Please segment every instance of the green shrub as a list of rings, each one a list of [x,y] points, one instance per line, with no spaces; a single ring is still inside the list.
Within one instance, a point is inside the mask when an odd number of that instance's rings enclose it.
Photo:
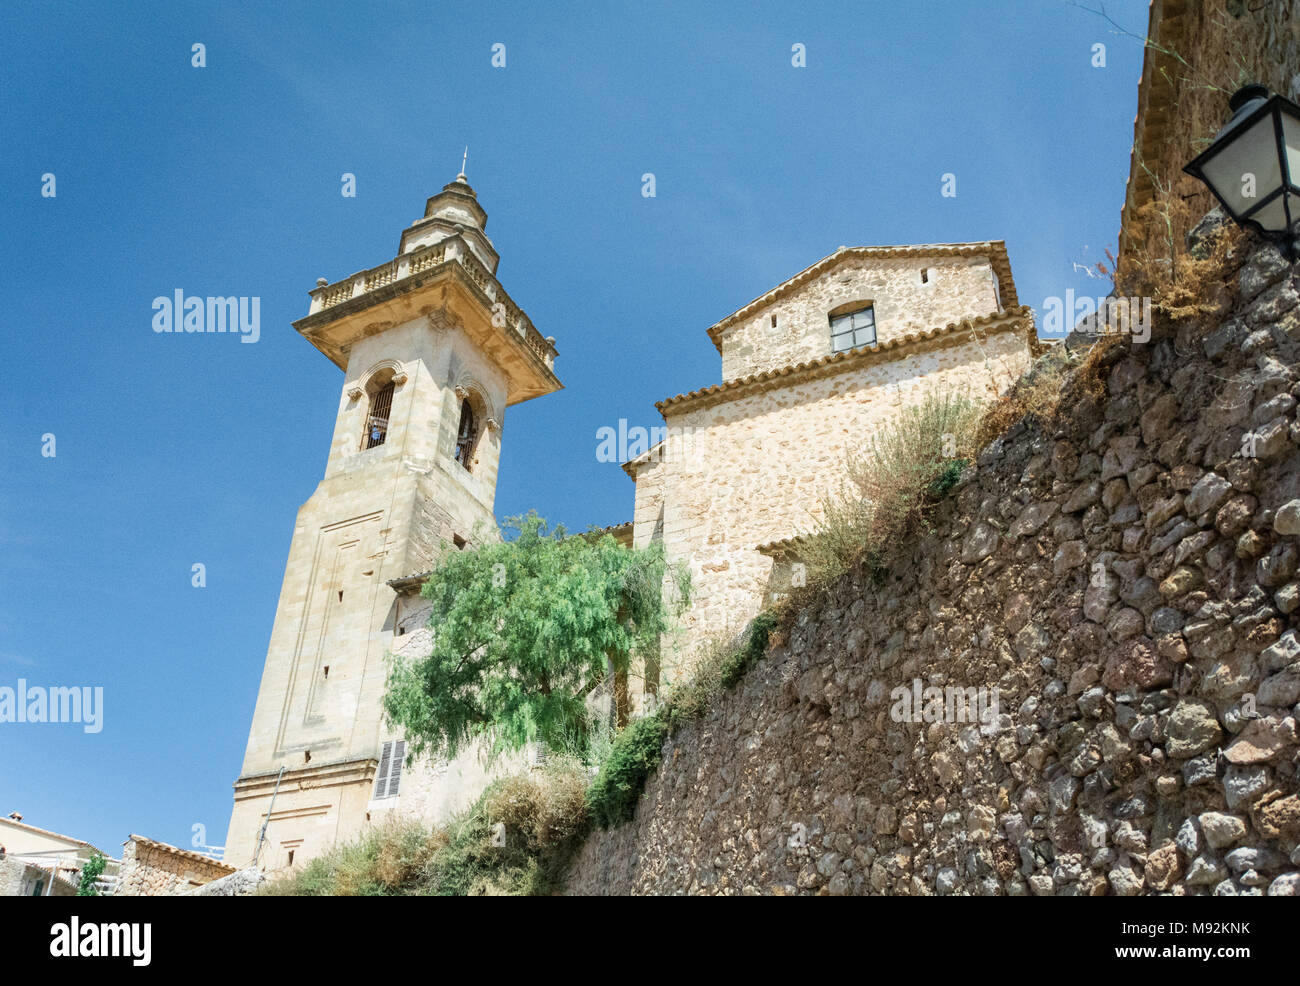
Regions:
[[[587,810],[593,822],[603,828],[613,828],[631,819],[647,780],[660,763],[663,744],[668,735],[669,713],[663,709],[634,721],[615,739],[610,753],[587,792]]]
[[[413,821],[390,821],[372,828],[352,842],[338,846],[298,871],[264,886],[260,892],[269,895],[313,896],[395,896],[548,895],[560,889],[570,859],[588,830],[584,772],[572,763],[563,762],[495,781],[468,811],[432,831]]]
[[[735,686],[748,671],[765,653],[771,632],[776,628],[778,622],[775,614],[769,611],[764,611],[754,618],[750,626],[745,644],[735,652],[722,668],[721,680],[723,687],[729,689]]]
[[[774,613],[765,610],[752,621],[740,647],[718,641],[705,647],[690,678],[674,687],[655,714],[636,720],[614,738],[612,745],[587,793],[588,812],[593,822],[603,828],[612,828],[631,820],[647,781],[660,765],[664,741],[684,721],[702,715],[720,692],[735,686],[766,651],[770,636],[779,623]]]
[[[970,464],[969,460],[963,459],[953,459],[946,464],[940,473],[931,483],[929,487],[929,495],[936,500],[943,499],[956,485],[964,469]]]
[[[96,886],[96,882],[102,874],[106,866],[107,858],[97,851],[91,855],[82,868],[78,885],[75,896],[98,896],[99,892]]]

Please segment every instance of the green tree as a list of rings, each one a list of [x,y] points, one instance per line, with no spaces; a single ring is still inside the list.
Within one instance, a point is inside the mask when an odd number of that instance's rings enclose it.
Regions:
[[[82,868],[78,887],[75,896],[95,896],[100,895],[95,884],[104,871],[107,861],[105,855],[95,851]]]
[[[639,550],[622,547],[612,537],[572,536],[534,514],[507,519],[504,526],[518,535],[471,550],[446,552],[426,581],[422,594],[431,604],[432,651],[426,658],[394,660],[383,705],[390,721],[403,727],[412,752],[450,758],[475,739],[487,739],[491,756],[535,742],[586,754],[593,726],[584,698],[593,688],[609,680],[620,724],[627,719],[627,677],[635,656],[655,666],[660,635],[668,631],[690,596],[689,575],[684,566],[667,564],[661,544]]]

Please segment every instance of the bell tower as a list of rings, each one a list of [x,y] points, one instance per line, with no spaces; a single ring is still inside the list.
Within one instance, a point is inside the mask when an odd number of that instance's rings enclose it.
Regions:
[[[423,216],[401,233],[397,258],[336,282],[318,281],[307,313],[293,328],[344,372],[325,476],[298,514],[226,840],[226,862],[241,867],[252,863],[269,813],[261,866],[315,856],[363,826],[379,763],[387,653],[397,629],[398,598],[389,581],[428,571],[445,545],[461,547],[495,528],[493,506],[506,407],[561,389],[554,371],[555,340],[542,337],[497,280],[498,254],[484,231],[487,216],[463,172],[427,201]]]

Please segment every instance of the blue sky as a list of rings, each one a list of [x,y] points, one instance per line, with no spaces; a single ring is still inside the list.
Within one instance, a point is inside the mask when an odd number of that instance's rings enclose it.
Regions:
[[[104,727],[0,723],[0,809],[117,852],[130,832],[186,846],[197,823],[214,845],[223,842],[297,509],[323,474],[342,374],[293,331],[318,276],[334,280],[393,257],[400,232],[459,167],[463,148],[501,260],[499,278],[543,334],[556,336],[564,391],[509,411],[496,502],[499,517],[532,509],[576,529],[630,518],[633,486],[620,469],[595,458],[600,426],[661,424],[653,402],[719,380],[720,364],[705,328],[838,246],[1006,239],[1021,301],[1106,290],[1074,269],[1114,247],[1128,166],[1142,49],[1095,15],[1055,0],[913,0],[907,3],[581,4],[8,4],[0,45],[4,391],[12,416],[0,434],[0,684],[103,686]],[[151,300],[173,292],[261,297],[261,339],[154,334]],[[1109,1],[1106,10],[1130,32],[1145,33],[1145,0]],[[342,173],[357,175],[357,197],[340,196]],[[957,197],[940,197],[943,173],[957,175]],[[641,197],[642,173],[656,174],[656,198]],[[193,563],[207,566],[207,588],[191,587]],[[506,44],[506,68],[491,67],[491,45]],[[792,44],[806,45],[807,67],[791,67]],[[206,45],[207,67],[191,67],[193,43]],[[57,197],[41,197],[43,174],[56,175]],[[1106,44],[1106,67],[1092,67],[1093,44]],[[55,434],[57,456],[42,457],[42,435]]]

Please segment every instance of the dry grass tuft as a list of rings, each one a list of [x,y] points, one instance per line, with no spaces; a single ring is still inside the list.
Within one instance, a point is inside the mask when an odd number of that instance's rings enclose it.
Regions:
[[[871,438],[865,453],[848,457],[845,484],[824,502],[822,515],[814,531],[800,544],[799,554],[807,567],[807,590],[822,588],[860,561],[865,561],[874,569],[880,569],[905,534],[923,522],[929,504],[946,494],[976,452],[977,430],[982,405],[965,395],[928,393],[916,404],[903,410]],[[786,599],[784,612],[810,594],[798,591]]]

